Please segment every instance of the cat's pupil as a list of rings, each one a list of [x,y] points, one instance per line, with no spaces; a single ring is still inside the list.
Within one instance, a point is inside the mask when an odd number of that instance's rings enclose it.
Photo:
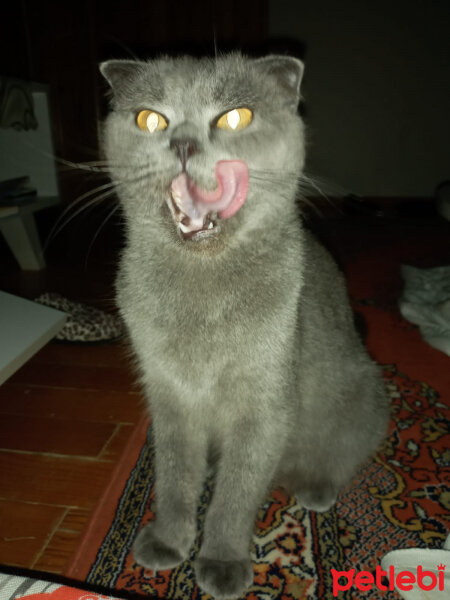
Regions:
[[[152,133],[157,129],[159,121],[159,118],[157,114],[153,112],[151,112],[148,117],[146,122],[147,124],[148,130]]]
[[[232,129],[236,129],[236,128],[239,124],[240,120],[240,116],[238,110],[234,109],[227,114],[227,120],[229,125]]]

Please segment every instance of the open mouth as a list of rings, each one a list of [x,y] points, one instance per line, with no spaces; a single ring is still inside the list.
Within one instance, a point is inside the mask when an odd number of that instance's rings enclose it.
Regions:
[[[184,171],[171,182],[170,193],[167,201],[174,223],[181,238],[185,240],[191,240],[204,239],[220,232],[220,220],[231,218],[241,207],[247,198],[249,174],[247,164],[240,160],[218,161],[215,167],[217,186],[215,190],[209,191],[201,188]]]
[[[175,224],[182,238],[186,240],[200,237],[204,238],[216,233],[219,229],[217,212],[208,213],[202,218],[200,217],[194,218],[183,212],[183,203],[181,197],[175,194],[171,191],[170,197],[168,203]]]

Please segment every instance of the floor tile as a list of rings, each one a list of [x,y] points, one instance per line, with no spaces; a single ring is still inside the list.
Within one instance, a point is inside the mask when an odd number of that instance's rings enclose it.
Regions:
[[[33,569],[53,573],[61,573],[73,554],[75,548],[80,536],[78,532],[65,532],[58,531],[53,535],[45,549],[33,565]]]
[[[65,513],[65,509],[61,507],[0,500],[0,521],[1,525],[0,542],[0,563],[30,568],[37,556],[48,540],[50,534],[59,523]]]
[[[120,342],[108,344],[90,345],[63,344],[55,342],[51,342],[44,347],[34,356],[34,361],[39,364],[47,364],[54,365],[58,364],[65,365],[89,366],[93,365],[101,367],[114,367],[122,369],[132,365],[129,359],[129,351],[125,345]]]
[[[62,531],[76,533],[76,532],[81,533],[86,525],[91,515],[91,511],[84,509],[72,508],[68,510],[66,515],[60,524],[59,523],[58,531]]]
[[[30,360],[9,379],[9,383],[23,383],[31,385],[37,385],[60,388],[71,388],[89,390],[134,391],[138,390],[134,375],[129,370],[110,367],[99,367],[92,365],[49,365],[45,368],[37,362]]]
[[[119,425],[114,433],[108,442],[105,446],[100,455],[101,459],[102,458],[113,460],[118,460],[124,451],[134,427],[130,425]]]
[[[98,500],[108,481],[114,464],[113,462],[67,457],[46,456],[32,453],[1,451],[0,456],[0,497],[9,500],[23,501],[52,504],[70,507],[93,508]]]
[[[43,386],[32,386],[25,384],[14,384],[7,382],[0,386],[0,415],[22,415],[95,421],[123,423],[136,423],[145,410],[145,402],[142,396],[135,392],[124,392],[97,390],[86,390],[58,388]]]
[[[63,419],[47,418],[31,416],[4,415],[0,422],[0,449],[31,451],[42,453],[50,453],[67,455],[96,457],[110,439],[115,430],[115,425],[107,423]]]

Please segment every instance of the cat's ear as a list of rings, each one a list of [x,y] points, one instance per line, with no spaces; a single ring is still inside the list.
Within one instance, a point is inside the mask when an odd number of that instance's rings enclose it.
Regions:
[[[113,91],[118,88],[131,79],[138,69],[139,67],[139,63],[131,60],[110,60],[101,63],[99,67],[100,71],[109,84]]]
[[[300,99],[300,86],[304,71],[304,66],[303,62],[296,58],[288,56],[276,55],[270,55],[256,60],[257,66],[266,73],[276,77],[279,85],[287,94],[287,99],[292,106],[296,108]]]

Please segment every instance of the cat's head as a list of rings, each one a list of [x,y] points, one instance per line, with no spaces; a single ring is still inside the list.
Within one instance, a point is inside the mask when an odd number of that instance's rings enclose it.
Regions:
[[[190,248],[203,246],[229,234],[259,228],[267,219],[275,223],[294,201],[297,180],[304,162],[303,126],[297,112],[303,64],[295,58],[280,56],[249,60],[238,53],[213,59],[166,58],[145,62],[112,60],[101,64],[101,71],[110,85],[112,93],[112,111],[106,121],[103,134],[103,146],[129,225],[148,231],[151,236],[162,235]]]

